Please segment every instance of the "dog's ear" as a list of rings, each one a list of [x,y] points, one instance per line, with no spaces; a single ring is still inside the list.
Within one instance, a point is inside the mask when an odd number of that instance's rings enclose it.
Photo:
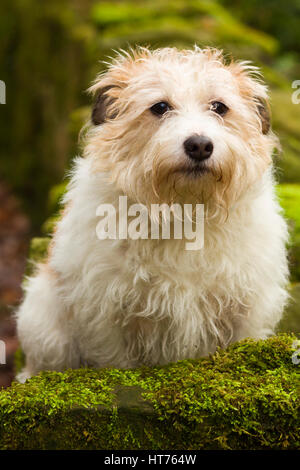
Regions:
[[[108,119],[114,119],[118,113],[116,111],[112,111],[108,108],[117,100],[113,97],[107,93],[114,87],[111,85],[100,88],[97,92],[95,102],[92,111],[91,119],[94,125],[99,125],[104,123]]]
[[[262,83],[258,69],[249,62],[237,62],[231,61],[228,67],[237,80],[241,95],[252,105],[255,104],[257,113],[260,120],[262,133],[265,135],[269,133],[271,126],[271,117],[270,108],[267,99],[267,87]]]
[[[264,99],[260,98],[256,98],[258,112],[261,120],[262,126],[262,132],[264,135],[268,133],[270,129],[271,125],[271,121],[270,108],[267,101]]]

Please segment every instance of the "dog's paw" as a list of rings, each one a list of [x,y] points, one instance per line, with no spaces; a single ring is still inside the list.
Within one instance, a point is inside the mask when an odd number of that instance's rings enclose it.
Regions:
[[[32,375],[28,369],[26,368],[24,368],[21,372],[16,375],[15,380],[20,383],[25,383],[27,379],[29,379]]]

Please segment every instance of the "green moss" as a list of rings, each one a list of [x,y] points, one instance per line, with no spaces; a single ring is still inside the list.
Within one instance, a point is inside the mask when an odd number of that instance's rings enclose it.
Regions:
[[[33,271],[36,264],[37,263],[42,261],[46,257],[49,245],[51,239],[48,237],[36,237],[31,240],[29,252],[29,260],[27,264],[26,270],[26,274],[27,276],[31,275]]]
[[[299,416],[299,370],[292,360],[294,338],[287,335],[279,335],[264,341],[245,340],[233,345],[226,350],[219,350],[213,357],[196,360],[187,360],[161,367],[144,367],[129,370],[109,369],[90,369],[68,370],[64,372],[44,372],[31,379],[24,385],[15,383],[9,388],[0,392],[0,449],[7,449],[227,449],[297,449],[300,443]]]
[[[60,216],[60,212],[62,207],[61,202],[65,193],[68,182],[67,180],[63,182],[52,187],[49,192],[48,199],[48,210],[52,215],[46,219],[42,226],[41,230],[44,235],[48,236],[52,234],[55,228],[57,222]]]
[[[44,234],[47,236],[51,236],[51,235],[54,231],[56,224],[59,218],[59,214],[56,214],[56,215],[49,217],[43,224],[41,229],[43,234]]]
[[[20,346],[18,348],[15,353],[14,358],[14,369],[16,374],[20,372],[25,365],[25,355]]]
[[[300,214],[299,210],[300,204],[300,185],[294,184],[283,184],[278,186],[277,190],[280,202],[286,216],[289,222],[290,232],[289,252],[292,281],[300,281]]]
[[[56,185],[55,185],[50,189],[48,197],[48,206],[50,213],[53,213],[58,211],[60,207],[60,203],[62,198],[65,194],[68,181],[65,181],[61,183]]]

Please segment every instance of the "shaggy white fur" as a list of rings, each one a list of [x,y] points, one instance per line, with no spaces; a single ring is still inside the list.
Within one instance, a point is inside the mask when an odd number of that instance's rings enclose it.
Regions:
[[[92,123],[86,133],[85,158],[76,158],[67,194],[64,199],[65,208],[54,235],[47,260],[27,282],[25,298],[17,314],[17,326],[21,345],[26,355],[26,367],[17,378],[22,381],[44,369],[61,370],[85,365],[94,366],[136,367],[141,364],[153,365],[206,355],[244,337],[264,338],[273,333],[287,299],[286,287],[288,274],[285,246],[287,238],[287,229],[274,193],[271,156],[276,140],[268,126],[267,93],[254,68],[246,63],[226,63],[219,51],[195,48],[191,52],[174,49],[149,50],[142,48],[118,55],[105,74],[99,76],[91,89],[97,96]],[[127,195],[130,203],[140,202],[148,206],[152,203],[205,203],[205,240],[203,250],[185,251],[186,240],[99,240],[96,235],[97,217],[96,212],[98,205],[110,203],[118,208],[118,197]],[[213,143],[212,156],[199,165],[194,164],[184,151],[183,142],[194,134],[208,136]],[[155,116],[150,109],[157,102],[165,102],[170,106],[163,116]],[[211,103],[224,102],[228,111],[222,116],[215,113]]]

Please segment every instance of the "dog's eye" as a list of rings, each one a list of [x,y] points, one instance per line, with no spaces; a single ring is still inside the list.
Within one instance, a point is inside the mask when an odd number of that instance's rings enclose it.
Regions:
[[[170,105],[166,102],[158,102],[151,107],[150,110],[154,115],[160,116],[164,114],[171,109]]]
[[[216,101],[211,103],[210,110],[216,113],[221,116],[224,116],[227,112],[229,108],[223,103],[218,101]]]

